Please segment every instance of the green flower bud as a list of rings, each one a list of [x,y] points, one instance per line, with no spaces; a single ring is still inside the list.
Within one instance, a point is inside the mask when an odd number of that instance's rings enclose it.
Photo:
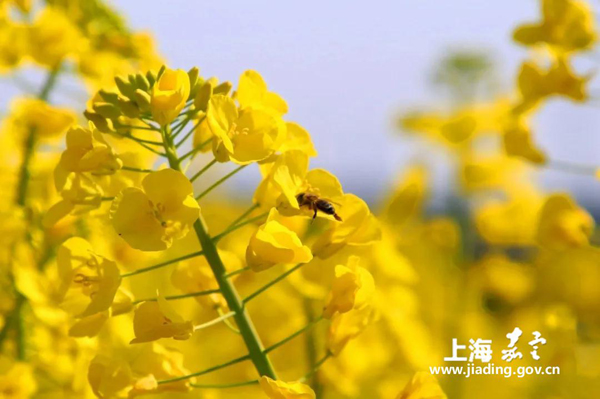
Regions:
[[[151,98],[149,94],[147,92],[140,89],[137,89],[134,94],[135,96],[135,100],[137,104],[142,111],[146,112],[150,110]]]
[[[93,108],[96,113],[106,118],[111,119],[116,119],[121,115],[121,111],[118,107],[113,104],[105,102],[93,103]]]
[[[227,81],[215,86],[212,93],[217,94],[227,95],[231,90],[233,86],[231,82]]]

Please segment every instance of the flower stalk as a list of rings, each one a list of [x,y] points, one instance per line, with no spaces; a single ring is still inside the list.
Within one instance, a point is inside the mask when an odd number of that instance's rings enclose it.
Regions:
[[[200,216],[193,225],[194,229],[203,251],[205,257],[212,270],[221,292],[229,308],[234,314],[234,318],[248,350],[248,357],[252,362],[260,376],[265,375],[273,379],[277,379],[275,371],[268,356],[264,351],[264,347],[249,315],[245,308],[240,296],[232,282],[226,276],[227,272],[223,263],[218,253],[215,243],[209,234]],[[169,125],[163,131],[163,139],[165,151],[170,167],[181,172],[181,165],[170,132]]]

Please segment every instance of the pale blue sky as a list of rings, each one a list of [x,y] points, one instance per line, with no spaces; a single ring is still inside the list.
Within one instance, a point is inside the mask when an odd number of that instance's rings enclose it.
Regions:
[[[392,120],[397,110],[421,104],[426,105],[439,97],[428,84],[428,76],[435,62],[450,49],[460,47],[488,48],[497,59],[502,77],[509,83],[526,52],[510,41],[510,32],[517,24],[538,18],[538,5],[536,0],[483,1],[479,0],[397,0],[361,2],[335,1],[205,1],[177,0],[153,2],[139,0],[115,2],[136,28],[150,28],[154,33],[162,52],[173,66],[184,68],[197,64],[205,76],[216,75],[222,79],[235,81],[244,69],[256,69],[262,74],[271,88],[282,95],[290,106],[289,119],[299,122],[311,133],[320,156],[311,165],[329,169],[340,177],[346,190],[372,199],[385,190],[405,164],[423,153],[409,140],[394,133]],[[590,162],[599,161],[600,142],[597,138],[598,110],[559,102],[550,104],[537,120],[537,138],[555,158]],[[576,189],[600,193],[592,187],[597,183],[587,178],[549,171],[542,181],[558,189]],[[443,182],[445,163],[438,166],[438,181]]]
[[[157,1],[137,0],[114,0],[113,4],[122,11],[134,29],[146,29],[153,32],[161,52],[172,66],[186,69],[195,65],[200,67],[202,74],[236,82],[243,70],[254,69],[261,73],[271,88],[286,99],[290,108],[288,119],[298,122],[311,133],[320,156],[312,162],[312,167],[324,167],[339,176],[346,190],[373,200],[385,191],[404,167],[416,158],[439,159],[442,154],[398,134],[393,128],[393,118],[400,110],[435,104],[440,97],[427,81],[436,62],[449,50],[459,48],[486,48],[495,57],[506,91],[511,92],[516,69],[528,53],[510,41],[511,31],[517,24],[539,18],[537,0],[375,0],[368,2],[328,1],[206,1],[184,0]],[[599,164],[600,141],[598,134],[600,105],[574,106],[566,101],[554,101],[535,120],[536,138],[553,158]],[[544,172],[541,181],[554,189],[576,190],[591,203],[600,196],[600,183],[589,178],[556,172]],[[447,163],[434,161],[438,186],[442,190],[454,181],[448,178]],[[237,178],[234,184],[250,188],[256,184],[256,174],[249,173],[249,179]],[[3,84],[0,105],[4,105],[14,92]]]

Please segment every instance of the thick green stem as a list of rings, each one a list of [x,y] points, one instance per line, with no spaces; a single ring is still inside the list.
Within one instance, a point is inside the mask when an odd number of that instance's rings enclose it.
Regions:
[[[234,318],[247,348],[249,357],[260,376],[265,375],[273,379],[278,379],[270,360],[264,351],[264,348],[241,298],[232,282],[226,277],[227,273],[226,269],[218,253],[215,242],[213,241],[200,217],[194,224],[194,229],[203,251],[205,257],[210,266],[212,271],[219,286],[221,293],[226,301],[230,310],[234,313]],[[168,126],[164,130],[163,135],[165,150],[171,168],[176,170],[181,171],[180,161],[177,155],[170,133]]]
[[[30,165],[34,156],[37,140],[37,133],[35,128],[30,128],[27,134],[24,145],[22,162],[19,171],[19,177],[15,199],[15,204],[20,207],[25,207],[27,200],[28,189],[31,176]],[[16,340],[17,358],[24,361],[26,352],[25,347],[26,343],[23,310],[27,299],[18,291],[16,293],[17,298],[15,308],[13,309],[14,317],[14,325],[16,332]],[[60,65],[48,73],[47,78],[38,95],[37,98],[43,101],[47,100],[51,90],[55,85],[60,69]],[[2,337],[6,337],[6,331],[9,327],[8,322],[0,333]]]

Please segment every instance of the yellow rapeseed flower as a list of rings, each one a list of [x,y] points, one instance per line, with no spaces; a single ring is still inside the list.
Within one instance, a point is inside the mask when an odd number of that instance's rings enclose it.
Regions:
[[[70,109],[55,107],[41,100],[28,98],[18,99],[11,107],[11,110],[9,122],[12,128],[14,134],[18,134],[24,138],[28,131],[33,129],[37,137],[44,138],[52,138],[63,134],[76,122],[76,116]]]
[[[531,46],[544,43],[550,46],[554,51],[562,53],[584,50],[592,46],[596,40],[595,21],[594,11],[584,2],[576,0],[541,0],[542,21],[531,24],[525,24],[517,28],[513,34],[514,40],[526,46]]]
[[[73,172],[91,172],[96,175],[101,175],[112,174],[122,167],[122,162],[104,139],[101,133],[91,125],[91,130],[80,127],[73,128],[68,131],[66,137],[66,148],[62,155],[54,173],[55,183],[57,190],[61,190],[64,186],[68,175]]]
[[[556,194],[547,198],[540,213],[537,231],[537,240],[540,245],[551,248],[558,248],[587,246],[589,243],[589,238],[593,232],[595,223],[590,214],[585,210],[577,205],[575,201],[566,194]]]
[[[39,14],[30,29],[29,36],[29,51],[31,56],[37,63],[51,68],[55,68],[66,58],[71,57],[76,55],[82,43],[82,39],[79,30],[67,16],[59,8],[47,7]]]
[[[267,221],[262,225],[258,229],[251,238],[247,249],[246,256],[247,264],[256,272],[264,270],[278,264],[304,263],[309,262],[312,258],[312,254],[309,248],[305,246],[295,232],[291,230],[280,222],[280,215],[276,209],[272,209],[269,214]]]
[[[172,338],[178,340],[185,340],[190,338],[194,328],[191,321],[186,321],[171,307],[166,299],[161,294],[156,301],[143,302],[135,311],[133,323],[135,337],[130,343],[139,343],[153,341],[162,338]]]
[[[121,280],[119,271],[116,263],[94,253],[90,244],[84,239],[77,237],[73,237],[63,243],[58,250],[57,263],[61,285],[60,290],[62,298],[61,307],[73,315],[80,318],[96,314],[108,310],[112,304]]]
[[[217,159],[222,162],[230,160],[240,164],[246,164],[262,160],[273,154],[282,144],[285,138],[286,126],[281,117],[263,108],[249,107],[238,109],[233,99],[224,95],[213,95],[209,103],[207,114],[207,124],[214,136],[213,143],[213,151]]]
[[[248,70],[241,74],[235,97],[242,108],[252,107],[255,108],[262,108],[281,116],[288,112],[288,106],[284,99],[277,94],[268,90],[265,82],[261,75],[257,72],[252,70]]]
[[[142,182],[143,190],[138,188],[130,187],[123,190],[113,203],[111,211],[111,218],[116,231],[125,241],[134,248],[146,251],[152,251],[163,250],[171,246],[174,239],[179,239],[187,235],[192,225],[199,216],[199,206],[193,195],[192,185],[183,173],[170,169],[165,169],[149,174]]]
[[[266,376],[262,376],[259,381],[260,382],[260,386],[264,394],[270,399],[315,399],[316,397],[314,392],[308,385],[298,382],[286,382],[279,380],[274,380]]]
[[[436,378],[427,372],[417,372],[406,386],[402,392],[400,392],[396,399],[446,399],[447,397],[439,385]]]

